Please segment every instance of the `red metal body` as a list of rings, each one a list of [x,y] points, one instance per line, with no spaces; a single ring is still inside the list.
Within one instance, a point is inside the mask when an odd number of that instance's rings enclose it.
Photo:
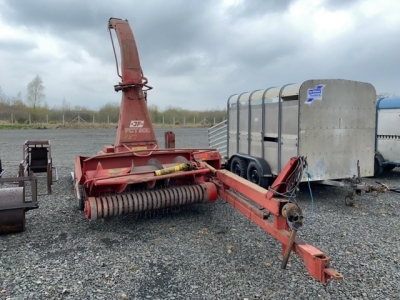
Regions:
[[[86,157],[78,156],[75,160],[75,175],[79,183],[85,187],[88,196],[99,196],[106,193],[120,193],[126,190],[128,185],[143,184],[150,187],[156,181],[168,179],[170,186],[172,181],[179,182],[188,182],[195,183],[204,181],[203,176],[211,171],[200,162],[195,162],[195,156],[207,156],[207,162],[216,168],[220,168],[221,158],[219,152],[207,149],[157,149],[152,151],[146,150],[107,154],[102,154],[91,157]],[[182,172],[175,172],[170,174],[156,176],[154,171],[163,169],[174,166],[183,162],[190,162],[193,166],[193,170]]]
[[[283,244],[283,252],[289,243],[290,230],[286,218],[281,214],[289,200],[276,195],[287,192],[284,183],[299,163],[299,158],[293,158],[275,181],[275,192],[266,190],[228,171],[220,169],[222,160],[220,153],[212,149],[174,149],[175,137],[172,133],[166,134],[166,145],[168,139],[169,149],[159,149],[150,120],[146,103],[146,95],[143,91],[143,87],[147,87],[147,81],[142,72],[134,38],[127,21],[116,19],[109,19],[109,29],[115,29],[121,46],[122,82],[115,86],[115,91],[123,91],[116,143],[105,147],[101,153],[92,157],[75,157],[75,188],[79,206],[89,219],[94,219],[165,208],[192,203],[214,201],[220,196]],[[324,253],[296,238],[291,249],[302,258],[310,274],[316,279],[322,282],[332,279],[339,279],[341,275],[329,267],[329,259]]]
[[[217,170],[213,181],[217,186],[219,196],[224,199],[239,211],[275,238],[282,243],[282,254],[289,243],[290,232],[287,220],[282,214],[283,207],[288,203],[287,199],[278,196],[274,193],[244,179],[237,175],[225,170]],[[310,275],[316,279],[324,283],[331,279],[341,279],[342,275],[330,267],[330,263],[329,259],[324,253],[312,246],[307,244],[299,238],[296,238],[292,248],[292,251],[300,256],[303,260]],[[276,179],[272,188],[283,195],[286,191],[286,185],[282,184],[287,180],[288,175],[292,173],[295,167],[298,162],[298,158],[292,158]]]
[[[203,165],[195,160],[195,156],[200,156],[215,168],[221,168],[221,157],[217,151],[208,149],[179,149],[159,150],[147,108],[146,91],[152,88],[147,85],[147,80],[143,75],[135,40],[128,22],[120,19],[111,18],[108,25],[115,55],[117,68],[117,72],[121,79],[118,85],[114,85],[115,91],[121,91],[122,95],[116,141],[114,145],[107,145],[98,155],[91,157],[78,156],[75,160],[75,180],[77,195],[86,208],[87,216],[90,217],[90,202],[86,200],[90,197],[99,197],[106,194],[113,194],[127,192],[132,189],[153,188],[157,181],[165,187],[175,184],[195,184],[204,181],[203,176],[210,171]],[[175,166],[183,162],[192,165],[191,169],[184,172],[155,176],[154,171]],[[120,47],[121,67],[118,63],[112,36],[112,28],[116,33]],[[173,133],[169,133],[166,139],[170,148],[175,148],[175,137]]]
[[[119,84],[115,86],[115,91],[122,91],[122,96],[117,135],[114,147],[114,152],[124,152],[133,150],[148,149],[153,149],[157,148],[157,142],[151,122],[146,102],[146,93],[142,88],[151,89],[147,84],[147,79],[143,75],[135,40],[131,29],[127,21],[111,18],[109,22],[110,35],[112,39],[111,29],[115,30],[120,45],[121,69],[122,75],[118,74],[122,80]]]
[[[175,135],[172,131],[168,131],[166,132],[165,133],[165,138],[164,136],[165,142],[165,148],[175,148]]]

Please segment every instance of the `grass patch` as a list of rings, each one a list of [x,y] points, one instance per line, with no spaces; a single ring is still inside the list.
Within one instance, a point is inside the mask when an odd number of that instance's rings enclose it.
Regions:
[[[53,124],[55,123],[50,124],[46,123],[22,124],[16,123],[6,123],[2,122],[4,123],[0,123],[0,130],[4,130],[15,129],[15,130],[22,129],[89,129],[94,128],[92,129],[101,128],[114,128],[118,125],[116,124],[98,123],[92,124],[94,123],[68,123],[64,124],[58,123]]]
[[[33,129],[36,127],[32,124],[13,124],[9,123],[11,124],[0,124],[0,130],[3,129]]]

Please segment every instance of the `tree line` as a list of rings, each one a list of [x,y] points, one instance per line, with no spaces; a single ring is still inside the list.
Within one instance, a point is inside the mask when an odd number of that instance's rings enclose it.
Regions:
[[[81,106],[73,106],[64,99],[60,107],[56,108],[50,108],[45,100],[45,88],[42,78],[37,74],[34,79],[27,85],[27,94],[25,102],[22,98],[21,92],[14,97],[9,97],[3,93],[0,85],[0,120],[7,122],[24,124],[27,123],[59,123],[82,122],[105,123],[117,123],[119,118],[120,103],[107,103],[98,110],[94,110]],[[208,125],[220,122],[226,119],[226,110],[193,111],[171,106],[163,110],[156,105],[149,105],[148,108],[151,119],[154,124],[177,125],[203,124]]]
[[[0,85],[0,120],[5,122],[25,124],[26,123],[59,123],[82,122],[105,123],[117,123],[119,118],[120,105],[116,103],[110,103],[106,104],[97,111],[81,106],[72,106],[64,99],[59,108],[50,108],[45,100],[45,87],[42,79],[40,75],[36,75],[31,82],[28,83],[26,101],[23,101],[21,93],[14,97],[9,97],[4,94]],[[221,122],[226,119],[226,109],[218,110],[196,111],[191,111],[177,107],[169,107],[163,110],[156,105],[149,105],[148,108],[151,119],[154,124],[173,125],[210,125]],[[396,95],[385,93],[377,94],[377,99],[387,97],[392,97]]]

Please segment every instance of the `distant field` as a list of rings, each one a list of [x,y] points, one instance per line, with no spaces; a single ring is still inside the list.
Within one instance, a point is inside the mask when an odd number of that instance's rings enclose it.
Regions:
[[[70,123],[66,124],[58,123],[52,124],[54,123],[42,123],[28,124],[12,123],[8,123],[0,122],[0,130],[5,129],[91,129],[112,128],[116,128],[117,124],[115,123]],[[158,128],[203,128],[210,127],[210,125],[205,125],[201,124],[195,125],[192,124],[188,125],[173,125],[153,124],[153,127]]]

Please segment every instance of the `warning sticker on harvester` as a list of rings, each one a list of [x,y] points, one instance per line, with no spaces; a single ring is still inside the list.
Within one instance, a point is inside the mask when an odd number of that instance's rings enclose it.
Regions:
[[[144,120],[131,120],[130,125],[129,127],[132,128],[140,128],[144,126]]]
[[[308,89],[307,92],[307,99],[305,102],[305,104],[310,104],[314,102],[314,100],[322,100],[322,91],[325,86],[326,85],[318,85],[313,89]]]
[[[150,128],[146,128],[148,127],[144,128],[125,128],[124,132],[126,133],[135,134],[141,133],[142,134],[146,134],[151,132]]]

